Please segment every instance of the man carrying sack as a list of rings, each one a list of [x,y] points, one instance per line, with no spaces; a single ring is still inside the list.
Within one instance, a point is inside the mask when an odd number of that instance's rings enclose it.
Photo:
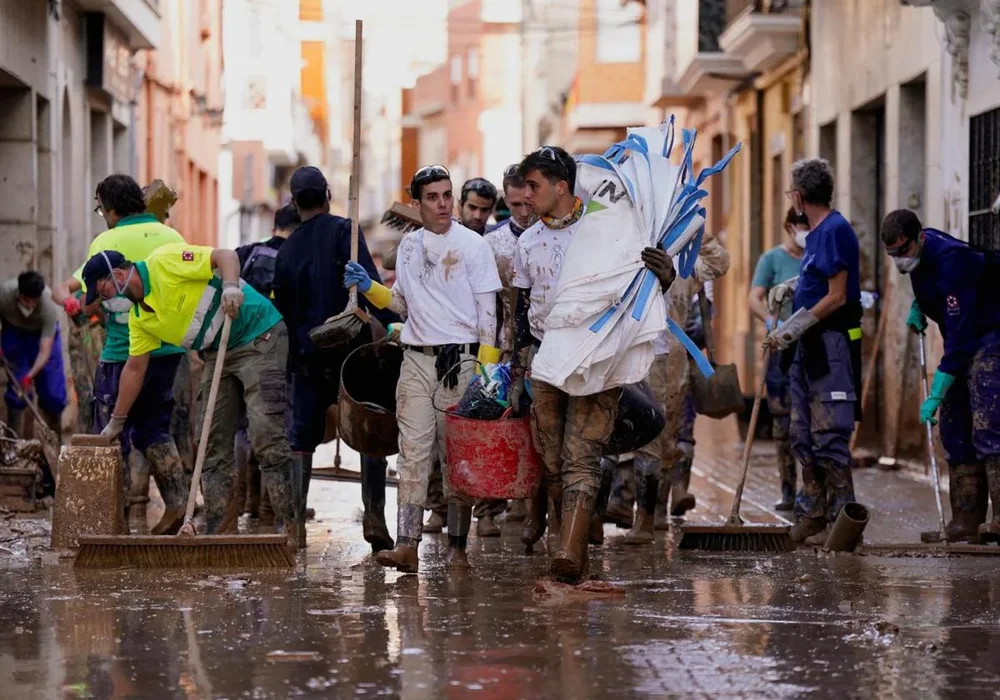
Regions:
[[[89,296],[109,299],[122,294],[134,304],[129,314],[129,358],[121,373],[117,401],[103,435],[115,437],[120,434],[142,388],[152,353],[166,344],[204,353],[206,363],[201,396],[208,397],[224,314],[234,319],[210,432],[201,485],[204,498],[208,534],[215,534],[221,524],[235,479],[233,443],[240,415],[246,409],[251,445],[260,462],[260,468],[276,517],[276,531],[286,533],[290,549],[297,548],[291,485],[291,455],[284,427],[287,398],[285,371],[287,356],[287,332],[278,311],[252,287],[241,281],[238,257],[234,251],[182,244],[163,245],[144,261],[132,262],[115,250],[103,250],[89,259],[82,272]],[[200,411],[208,409],[203,399]]]
[[[348,263],[344,281],[347,286],[356,285],[369,301],[407,317],[399,338],[405,353],[396,393],[399,442],[398,530],[396,548],[376,554],[379,564],[407,572],[417,572],[422,515],[434,456],[439,456],[448,500],[449,568],[467,568],[466,544],[472,516],[472,502],[450,490],[442,411],[459,402],[473,375],[476,360],[483,363],[498,362],[500,352],[494,346],[496,334],[496,293],[502,288],[492,252],[481,236],[451,219],[454,203],[450,172],[441,165],[421,167],[411,179],[410,194],[419,204],[423,228],[405,235],[398,248],[396,267],[397,280],[391,290],[372,280],[362,264]]]

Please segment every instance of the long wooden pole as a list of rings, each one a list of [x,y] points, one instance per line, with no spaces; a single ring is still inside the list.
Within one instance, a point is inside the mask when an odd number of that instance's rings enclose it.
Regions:
[[[354,102],[353,113],[353,146],[351,175],[349,189],[349,208],[351,223],[351,260],[357,263],[359,246],[359,186],[361,135],[363,30],[362,20],[358,19],[355,24]],[[350,286],[348,309],[353,309],[358,306],[357,285]]]
[[[868,360],[860,399],[862,412],[866,407],[876,369],[876,364],[885,335],[888,317],[892,314],[890,307],[893,300],[893,288],[890,284],[887,290],[886,296],[882,306],[883,310],[879,318],[872,353]],[[860,423],[857,423],[852,434],[848,450],[853,454],[860,430]]]

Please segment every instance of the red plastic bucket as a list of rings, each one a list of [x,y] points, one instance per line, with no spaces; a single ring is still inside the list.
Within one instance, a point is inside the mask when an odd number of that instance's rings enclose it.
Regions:
[[[448,462],[448,478],[452,489],[468,497],[479,499],[522,499],[534,496],[541,482],[543,471],[542,461],[533,445],[529,416],[513,417],[496,420],[478,420],[462,417],[454,413],[452,407],[445,412],[445,434]]]

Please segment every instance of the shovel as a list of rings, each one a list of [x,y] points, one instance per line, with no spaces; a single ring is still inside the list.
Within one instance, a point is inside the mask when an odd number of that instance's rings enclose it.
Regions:
[[[718,419],[744,410],[744,401],[737,370],[736,364],[717,365],[714,356],[714,343],[709,305],[704,289],[699,295],[699,306],[704,327],[705,344],[709,361],[715,370],[713,376],[706,378],[699,372],[692,372],[692,392],[697,413]]]

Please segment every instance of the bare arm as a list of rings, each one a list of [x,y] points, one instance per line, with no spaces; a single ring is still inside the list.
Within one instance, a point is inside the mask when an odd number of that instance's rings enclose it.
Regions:
[[[492,347],[496,344],[497,315],[496,310],[497,305],[496,300],[496,292],[487,292],[474,295],[476,305],[478,314],[478,332],[480,344]]]
[[[753,315],[760,320],[765,323],[770,319],[770,315],[768,311],[766,302],[767,290],[763,287],[751,287],[748,299],[748,304]]]
[[[217,248],[211,252],[211,263],[213,268],[218,270],[221,277],[224,282],[234,282],[238,283],[240,278],[240,267],[238,254],[233,250]]]
[[[847,270],[842,270],[828,280],[828,293],[815,305],[808,311],[819,320],[825,319],[846,303],[847,299],[847,294],[846,290],[847,282]]]
[[[54,335],[47,337],[41,337],[39,345],[39,350],[34,363],[28,372],[28,376],[32,378],[36,377],[42,370],[50,358],[54,343]]]
[[[150,353],[136,356],[130,355],[121,373],[116,404],[113,410],[113,416],[123,417],[127,416],[142,387],[145,375],[149,364]]]
[[[82,284],[76,278],[72,277],[67,280],[59,284],[55,285],[51,292],[52,300],[60,306],[64,303],[66,299],[82,289]]]

